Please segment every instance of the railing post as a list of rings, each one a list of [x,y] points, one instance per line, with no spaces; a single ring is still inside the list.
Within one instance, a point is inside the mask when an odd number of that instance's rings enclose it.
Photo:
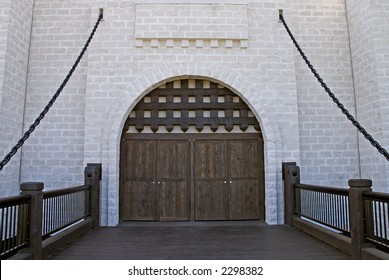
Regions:
[[[293,162],[289,163],[282,163],[282,171],[284,183],[284,216],[285,224],[292,226],[292,219],[294,214],[295,202],[295,191],[294,186],[296,183],[300,183],[300,171],[298,166]]]
[[[365,235],[364,212],[364,205],[362,196],[363,192],[367,192],[372,191],[372,181],[368,179],[352,179],[348,181],[350,187],[349,192],[349,203],[350,221],[351,243],[351,257],[354,259],[361,259],[361,249],[363,248],[365,241]]]
[[[20,186],[21,194],[26,194],[31,196],[30,211],[29,237],[29,248],[26,250],[31,250],[32,256],[33,254],[33,259],[38,260],[42,259],[42,234],[43,200],[43,194],[44,184],[41,182],[29,182],[27,183],[22,183]]]
[[[90,204],[89,202],[91,216],[93,220],[93,228],[95,228],[99,226],[100,214],[99,215],[100,203],[100,191],[101,169],[101,164],[94,164],[88,163],[84,173],[85,175],[85,180],[84,184],[87,185],[91,185]]]

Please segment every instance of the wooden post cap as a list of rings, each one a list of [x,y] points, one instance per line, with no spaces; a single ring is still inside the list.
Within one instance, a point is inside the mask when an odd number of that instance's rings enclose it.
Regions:
[[[27,183],[22,183],[20,186],[20,190],[23,191],[42,191],[44,188],[44,183],[40,182],[25,182]]]
[[[348,185],[351,187],[356,188],[368,188],[372,187],[372,180],[368,179],[351,179],[348,181]]]

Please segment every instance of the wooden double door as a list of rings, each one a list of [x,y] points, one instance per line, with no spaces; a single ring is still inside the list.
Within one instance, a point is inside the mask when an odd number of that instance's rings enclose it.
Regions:
[[[121,220],[162,221],[219,220],[264,220],[263,146],[261,140],[255,139],[190,139],[167,140],[139,139],[127,139],[122,142],[121,173]]]

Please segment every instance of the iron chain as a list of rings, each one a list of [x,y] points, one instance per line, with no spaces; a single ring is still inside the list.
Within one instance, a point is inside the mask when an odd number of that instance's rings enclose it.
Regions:
[[[388,151],[381,146],[366,130],[350,113],[335,95],[323,80],[311,63],[303,51],[286,23],[282,14],[281,13],[279,17],[298,51],[305,62],[318,81],[324,89],[328,94],[329,96],[337,106],[346,116],[358,130],[371,144],[374,147],[385,157],[388,162],[389,160],[389,155]]]
[[[22,137],[6,156],[4,158],[0,163],[0,172],[23,145],[37,127],[53,105],[65,87],[75,71],[88,48],[90,43],[92,40],[103,17],[103,13],[100,12],[98,19],[94,27],[85,44],[75,62],[65,78],[56,92],[43,110],[35,120],[34,122],[24,134]]]

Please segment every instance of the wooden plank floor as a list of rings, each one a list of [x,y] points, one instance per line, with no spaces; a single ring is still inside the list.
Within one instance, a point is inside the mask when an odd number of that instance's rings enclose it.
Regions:
[[[248,260],[252,259],[281,260],[312,260],[316,259],[327,260],[349,259],[349,256],[333,248],[298,230],[285,225],[271,226],[258,222],[224,222],[222,223],[124,223],[116,227],[101,227],[88,233],[51,258],[57,260],[144,260],[151,259],[160,260],[164,259],[169,260],[179,259],[186,260],[219,259],[229,259]]]

